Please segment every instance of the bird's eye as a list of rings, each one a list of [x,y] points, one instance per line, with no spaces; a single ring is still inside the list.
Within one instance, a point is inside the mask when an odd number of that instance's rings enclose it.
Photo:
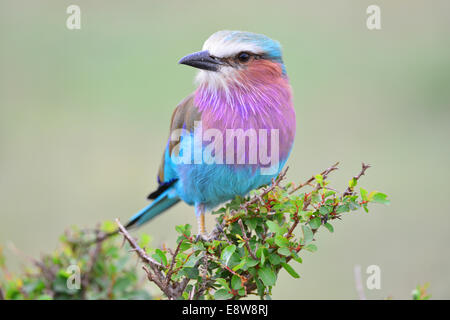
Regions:
[[[242,53],[239,53],[237,57],[238,59],[241,63],[245,63],[249,61],[250,57],[250,55],[249,54],[245,52],[240,52]]]

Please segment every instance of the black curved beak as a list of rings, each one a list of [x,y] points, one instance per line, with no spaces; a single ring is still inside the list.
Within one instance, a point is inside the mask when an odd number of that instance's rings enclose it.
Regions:
[[[212,57],[210,55],[208,51],[199,51],[201,52],[196,52],[188,55],[182,58],[178,63],[188,65],[197,68],[210,71],[218,71],[219,67],[223,64],[219,59]]]

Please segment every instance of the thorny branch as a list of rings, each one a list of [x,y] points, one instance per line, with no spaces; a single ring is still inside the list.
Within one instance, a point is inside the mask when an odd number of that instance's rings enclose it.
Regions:
[[[117,218],[115,221],[119,229],[119,233],[123,235],[126,240],[130,245],[132,249],[146,265],[142,266],[147,274],[148,279],[156,284],[164,293],[169,299],[176,299],[180,297],[184,291],[190,279],[186,278],[180,281],[173,281],[171,278],[173,271],[174,262],[180,248],[180,243],[174,253],[167,275],[162,271],[164,266],[148,256],[146,252],[138,245],[136,241],[128,232]]]
[[[130,245],[139,257],[145,264],[143,268],[147,274],[148,279],[156,284],[169,299],[176,299],[180,297],[186,289],[190,279],[185,277],[178,281],[172,280],[172,275],[177,272],[179,268],[175,269],[175,260],[180,250],[181,240],[174,251],[168,250],[172,258],[168,266],[164,266],[159,263],[150,257],[145,252],[130,235],[123,225],[116,219],[119,232]],[[259,203],[263,206],[268,207],[269,211],[273,210],[262,198],[279,187],[283,188],[280,184],[285,177],[288,167],[285,168],[276,179],[272,179],[271,185],[266,187],[258,194],[252,196],[237,209],[231,210],[226,218],[219,222],[210,234],[210,238],[215,239],[222,239],[232,244],[224,231],[228,224],[236,215],[243,212],[247,215],[252,205]],[[222,263],[216,256],[212,255],[205,251],[202,258],[197,261],[194,268],[199,268],[200,263],[205,270],[204,275],[202,271],[202,280],[198,287],[194,286],[188,293],[188,299],[197,299],[210,289],[215,281],[207,279],[208,261],[213,261],[234,275],[239,277],[245,290],[245,295],[250,294],[256,289],[256,285],[254,281],[252,282],[253,275],[246,272],[239,274]],[[293,222],[288,231],[284,236],[290,240],[296,227],[300,224],[299,211],[307,211],[312,204],[312,197],[313,193],[318,191],[322,188],[331,190],[335,190],[325,185],[325,181],[330,173],[338,169],[339,161],[320,173],[322,182],[317,181],[317,176],[312,177],[306,181],[296,186],[292,186],[288,192],[289,196],[305,186],[309,186],[313,188],[311,192],[305,192],[301,207],[297,207],[297,211],[293,216]],[[247,250],[252,259],[258,260],[254,250],[251,249],[249,242],[249,233],[251,236],[251,231],[244,224],[241,218],[237,219],[233,219],[238,222],[242,234],[242,239]],[[321,222],[325,224],[327,220],[340,219],[340,215],[335,213],[335,207],[332,212]],[[353,178],[356,183],[370,166],[363,163],[361,171]],[[342,197],[353,194],[353,189],[349,186],[342,195]],[[290,249],[298,253],[304,246],[298,244],[298,247]],[[286,260],[286,264],[294,257],[289,255]],[[312,229],[314,237],[318,229]],[[306,223],[315,218],[313,214]]]
[[[327,178],[329,173],[333,171],[338,169],[337,165],[340,163],[338,161],[336,164],[323,171],[321,174],[324,182]],[[357,182],[365,172],[370,166],[370,165],[362,163],[362,169],[354,178]],[[305,199],[304,204],[302,210],[306,211],[311,203],[311,194],[305,194]],[[330,215],[327,219],[329,220],[340,219],[340,215],[336,215],[334,211],[330,213]],[[342,196],[343,197],[347,195],[352,195],[353,191],[349,186]],[[296,219],[293,224],[289,232],[291,235],[298,223],[298,219]],[[308,181],[300,185],[295,189],[298,190],[300,186],[311,185],[313,180],[309,179]],[[321,187],[318,182],[314,188],[314,191],[317,191]],[[297,254],[302,248],[300,245],[296,250]],[[314,236],[316,235],[317,229],[312,230]],[[285,260],[288,262],[293,258],[289,257]],[[329,189],[328,187],[325,188]],[[324,223],[324,221],[321,222]]]
[[[249,244],[249,240],[242,221],[240,218],[238,222],[242,232],[244,241],[245,241],[245,245],[251,257],[255,260],[257,260],[257,258],[255,254],[252,250]]]
[[[354,176],[353,179],[355,179],[357,182],[361,177],[363,175],[364,175],[366,170],[371,167],[369,164],[362,163],[362,168],[358,175]],[[353,193],[353,188],[350,186],[349,185],[343,194],[343,196],[352,195]]]
[[[300,184],[288,193],[291,194],[293,194],[294,193],[300,189],[307,185],[310,185],[310,187],[312,183],[315,179],[315,176],[312,176],[310,179],[305,182]],[[320,173],[324,178],[325,179],[331,171],[338,170],[338,168],[339,162],[336,162],[335,164],[330,167],[326,169]]]
[[[329,173],[333,171],[338,169],[337,165],[338,167],[339,162],[336,162],[335,164],[320,173],[324,181],[328,178]],[[297,211],[294,216],[294,222],[287,234],[287,238],[290,238],[293,232],[297,226],[299,222],[298,213],[299,209],[297,206]],[[288,194],[292,194],[307,185],[308,185],[312,186],[312,182],[315,180],[315,176],[314,176],[310,178],[310,179],[296,187]],[[311,202],[311,193],[309,194],[305,194],[303,205],[301,210],[306,211],[309,206]],[[314,188],[314,191],[318,191],[321,186],[318,182]]]

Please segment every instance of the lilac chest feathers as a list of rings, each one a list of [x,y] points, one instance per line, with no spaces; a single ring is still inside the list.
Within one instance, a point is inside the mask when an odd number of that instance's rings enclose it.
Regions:
[[[236,82],[224,87],[215,88],[201,84],[195,93],[194,102],[202,114],[202,122],[203,130],[213,129],[221,131],[224,137],[231,133],[242,132],[249,137],[249,132],[257,134],[258,145],[262,140],[267,139],[267,143],[275,142],[272,137],[275,133],[281,159],[286,159],[291,149],[294,139],[296,126],[291,89],[287,78],[277,76],[277,79],[266,79],[266,81],[256,81]]]

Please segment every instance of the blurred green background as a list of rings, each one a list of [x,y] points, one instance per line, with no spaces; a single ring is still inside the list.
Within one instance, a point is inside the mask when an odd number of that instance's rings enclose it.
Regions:
[[[105,1],[34,1],[0,0],[0,244],[7,246],[12,243],[25,254],[35,256],[53,250],[62,231],[70,225],[91,227],[99,222],[119,217],[123,221],[146,204],[146,196],[156,185],[156,173],[167,135],[170,116],[177,103],[193,90],[194,69],[178,65],[177,61],[186,54],[199,50],[208,36],[221,29],[245,30],[265,34],[281,42],[294,94],[298,125],[296,141],[289,162],[289,180],[302,181],[339,160],[343,166],[332,178],[335,187],[344,188],[349,178],[359,172],[361,160],[374,165],[360,183],[363,187],[388,193],[392,201],[390,206],[372,206],[371,213],[358,212],[335,224],[335,234],[321,231],[316,254],[304,253],[304,263],[295,267],[302,279],[294,280],[283,270],[273,295],[274,299],[357,299],[352,269],[357,263],[364,269],[373,264],[381,267],[381,290],[365,290],[368,298],[409,299],[411,291],[418,283],[431,282],[430,292],[435,299],[450,298],[450,203],[449,199],[450,69],[450,3],[446,1],[356,1]],[[183,203],[137,231],[152,234],[154,245],[174,244],[176,224],[195,223],[194,210]],[[382,30],[370,32],[366,27],[366,6],[375,3],[381,7]],[[77,3],[81,8],[81,30],[66,29],[66,7]],[[6,251],[10,266],[18,271],[24,259]]]

